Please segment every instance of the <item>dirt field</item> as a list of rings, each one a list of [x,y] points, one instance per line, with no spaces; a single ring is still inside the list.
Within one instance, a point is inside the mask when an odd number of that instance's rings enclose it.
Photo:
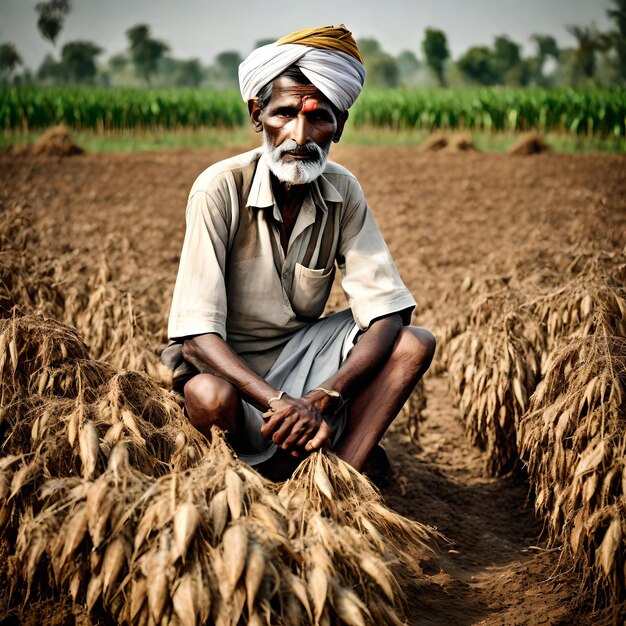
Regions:
[[[472,153],[425,153],[409,148],[355,148],[338,145],[332,155],[358,177],[404,279],[419,303],[414,320],[440,337],[460,305],[455,297],[464,281],[506,272],[514,264],[526,261],[540,270],[545,255],[577,244],[621,252],[626,244],[626,157],[541,154],[525,157]],[[397,479],[383,493],[387,504],[405,516],[437,527],[451,541],[438,556],[428,578],[410,589],[410,624],[588,624],[612,621],[611,614],[595,615],[590,601],[579,594],[579,583],[569,564],[559,564],[559,549],[546,550],[540,521],[534,518],[532,503],[527,502],[528,487],[523,480],[484,478],[481,453],[468,444],[443,371],[438,367],[425,378],[428,404],[421,427],[421,447],[412,444],[400,419],[385,438]],[[167,312],[183,236],[185,198],[196,175],[208,165],[235,152],[197,150],[120,155],[86,154],[62,159],[0,156],[0,209],[18,204],[34,212],[53,266],[56,254],[72,252],[85,273],[95,273],[103,267],[102,252],[114,249],[120,253],[108,258],[108,270],[121,288],[131,292],[134,311],[152,334],[155,349],[164,344]],[[0,624],[19,623],[2,612],[7,596],[0,604]],[[334,290],[329,309],[342,307],[340,292]],[[73,623],[75,617],[65,613],[49,621]],[[24,623],[38,619],[28,610],[21,615]]]

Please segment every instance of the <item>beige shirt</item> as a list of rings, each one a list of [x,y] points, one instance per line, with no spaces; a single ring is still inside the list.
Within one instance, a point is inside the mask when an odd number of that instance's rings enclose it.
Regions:
[[[401,311],[406,324],[416,303],[402,281],[354,176],[340,165],[329,162],[322,176],[312,183],[298,216],[285,254],[280,243],[279,223],[283,220],[274,199],[269,169],[261,148],[215,163],[198,177],[191,190],[186,211],[186,231],[169,319],[168,334],[171,339],[216,332],[261,376],[268,371],[284,345],[297,330],[312,323],[322,315],[332,285],[336,266],[341,271],[343,288],[356,323],[363,330],[376,318]]]

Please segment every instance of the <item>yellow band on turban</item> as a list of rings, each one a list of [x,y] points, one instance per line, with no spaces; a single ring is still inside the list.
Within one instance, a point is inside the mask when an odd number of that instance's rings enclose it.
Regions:
[[[350,56],[363,63],[363,59],[358,49],[357,44],[350,31],[342,23],[337,27],[332,26],[302,29],[297,31],[279,39],[275,42],[277,45],[284,44],[298,44],[320,49],[340,51]]]

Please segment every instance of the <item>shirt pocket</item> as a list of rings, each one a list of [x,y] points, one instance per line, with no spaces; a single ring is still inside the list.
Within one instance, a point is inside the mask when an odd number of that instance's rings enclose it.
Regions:
[[[294,275],[291,298],[290,298],[293,311],[300,317],[305,318],[316,318],[320,316],[323,311],[331,289],[335,272],[334,266],[329,270],[308,268],[296,262],[294,270]]]

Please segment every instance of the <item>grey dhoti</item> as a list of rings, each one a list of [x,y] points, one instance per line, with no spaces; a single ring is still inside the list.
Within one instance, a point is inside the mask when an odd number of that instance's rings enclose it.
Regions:
[[[353,346],[355,338],[359,330],[354,321],[350,310],[345,310],[322,319],[313,324],[298,331],[287,343],[265,378],[269,384],[295,398],[301,397],[314,388],[320,385],[337,371]],[[243,402],[245,422],[245,439],[250,451],[239,455],[240,459],[254,466],[272,457],[278,449],[276,445],[262,436],[260,430],[264,422],[260,411],[250,404]],[[331,431],[331,446],[335,445],[344,431],[347,420],[347,407],[343,406],[333,415],[325,419]]]
[[[350,310],[346,309],[319,320],[297,331],[289,340],[264,378],[269,384],[297,399],[323,383],[337,371],[353,346],[359,329]],[[271,458],[279,448],[275,444],[261,435],[261,428],[264,423],[261,410],[242,400],[244,419],[243,433],[238,433],[237,441],[242,450],[236,450],[240,459],[251,465],[257,465]],[[182,360],[182,343],[176,342],[168,347],[162,355],[163,361],[174,370],[174,388],[182,394],[184,383],[200,372]],[[335,446],[345,428],[347,420],[347,407],[343,406],[334,415],[324,418],[331,430],[331,446]]]

